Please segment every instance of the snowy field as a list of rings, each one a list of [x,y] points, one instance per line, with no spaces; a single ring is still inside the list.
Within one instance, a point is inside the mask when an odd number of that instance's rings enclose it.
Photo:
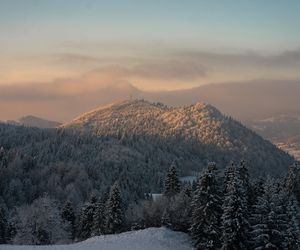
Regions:
[[[192,250],[191,242],[189,238],[185,233],[175,232],[165,228],[150,228],[143,230],[128,232],[116,235],[110,235],[94,237],[82,242],[74,244],[66,245],[38,246],[28,246],[6,245],[0,245],[0,250],[67,250],[71,249],[78,250]]]

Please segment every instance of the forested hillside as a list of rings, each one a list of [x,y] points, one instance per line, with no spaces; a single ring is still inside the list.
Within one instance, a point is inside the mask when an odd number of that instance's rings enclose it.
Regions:
[[[273,145],[242,125],[242,124],[229,117],[225,116],[212,106],[204,103],[198,103],[188,106],[175,108],[166,106],[160,103],[155,104],[142,100],[128,100],[114,103],[97,109],[78,117],[71,122],[62,126],[65,128],[72,129],[78,132],[84,132],[91,133],[98,136],[108,136],[119,137],[123,136],[156,138],[162,141],[174,140],[173,148],[180,147],[184,152],[185,148],[180,146],[184,143],[190,145],[191,150],[201,158],[210,161],[214,161],[222,165],[227,163],[231,160],[238,160],[242,159],[246,160],[249,165],[251,174],[264,174],[279,175],[286,170],[286,163],[291,164],[291,157],[279,150]]]
[[[1,152],[0,159],[1,173],[0,192],[9,207],[31,202],[45,192],[50,194],[62,200],[69,199],[77,203],[86,201],[91,192],[104,192],[116,181],[120,181],[120,185],[126,198],[135,199],[142,197],[145,192],[160,192],[162,188],[162,179],[166,171],[172,162],[176,162],[181,176],[198,173],[210,162],[216,162],[222,169],[232,161],[238,161],[242,159],[246,161],[252,175],[267,175],[280,176],[286,172],[289,165],[293,163],[293,159],[288,155],[229,117],[224,116],[212,106],[200,103],[195,105],[181,108],[170,108],[160,104],[153,104],[140,100],[134,100],[121,102],[87,113],[58,129],[40,129],[0,124],[0,142]]]
[[[188,232],[191,221],[190,203],[196,187],[186,183],[182,186],[178,181],[174,182],[178,176],[200,175],[210,162],[215,162],[222,172],[233,162],[245,161],[253,179],[269,176],[278,177],[284,176],[294,159],[238,122],[229,117],[225,117],[214,107],[202,103],[180,108],[173,108],[160,104],[154,104],[141,100],[132,100],[115,103],[90,112],[57,129],[42,129],[4,124],[0,124],[0,227],[4,228],[0,237],[1,242],[11,242],[25,244],[49,244],[82,240],[94,235],[116,233],[126,230],[165,225],[170,225],[173,229]],[[167,202],[152,203],[152,193],[163,193],[165,197],[176,196],[176,201],[172,207],[166,207]],[[181,220],[172,223],[173,213]],[[171,165],[171,171],[166,174]]]

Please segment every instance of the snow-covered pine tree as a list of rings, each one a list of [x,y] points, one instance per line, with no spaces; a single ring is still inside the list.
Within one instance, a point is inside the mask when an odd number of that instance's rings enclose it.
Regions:
[[[255,205],[257,204],[259,197],[261,197],[263,195],[264,191],[264,184],[265,180],[261,178],[259,178],[259,179],[251,183],[250,187],[249,196],[249,210],[250,214],[253,212],[254,206]]]
[[[167,197],[172,197],[180,192],[180,181],[178,177],[176,167],[174,162],[173,162],[167,173],[164,184],[164,195]]]
[[[85,204],[81,210],[77,230],[77,235],[79,239],[86,239],[92,236],[93,222],[94,214],[96,206],[97,199],[93,196],[92,195],[91,202],[86,204]]]
[[[245,161],[241,161],[239,166],[236,166],[236,170],[239,178],[239,192],[243,202],[243,209],[244,217],[248,219],[250,216],[251,194],[251,187],[249,177],[248,169],[246,165]]]
[[[222,249],[227,250],[231,250],[248,249],[248,234],[249,230],[248,213],[248,202],[247,197],[248,197],[245,185],[246,182],[242,180],[239,170],[235,165],[231,164],[226,170],[225,175],[225,196],[222,208],[223,208],[222,223],[223,234],[222,235],[222,243],[223,241]]]
[[[300,165],[299,165],[295,163],[289,167],[289,170],[287,176],[285,180],[285,184],[284,186],[286,191],[289,196],[293,196],[292,195],[296,198],[299,203],[300,201]]]
[[[100,198],[96,204],[94,213],[93,218],[92,236],[97,236],[101,235],[105,233],[105,220],[104,207],[105,209],[104,203]]]
[[[288,249],[300,249],[300,209],[299,205],[300,193],[300,166],[295,163],[289,167],[288,173],[285,179],[283,190],[284,196],[284,203],[286,211],[288,218],[288,229],[285,236],[286,242]]]
[[[110,234],[119,233],[123,231],[124,223],[124,212],[122,206],[122,200],[119,188],[117,183],[115,183],[111,188],[111,189],[108,200],[107,199],[106,210],[106,232]]]
[[[258,198],[258,203],[254,207],[254,211],[252,214],[251,219],[252,229],[250,234],[253,248],[258,249],[291,249],[287,247],[289,243],[291,245],[296,244],[293,239],[293,235],[289,234],[294,232],[293,226],[289,225],[289,220],[288,215],[286,209],[286,194],[282,193],[278,190],[278,186],[272,178],[268,178],[264,186],[264,194]]]
[[[7,227],[7,222],[6,213],[4,207],[3,208],[0,202],[0,244],[4,244],[7,243],[6,235]]]
[[[295,198],[293,197],[288,197],[288,201],[286,207],[287,216],[288,220],[288,229],[286,232],[286,244],[288,249],[300,249],[300,224],[299,226],[300,218],[300,209],[299,204]]]
[[[241,161],[240,165],[236,167],[237,173],[239,174],[239,178],[241,182],[241,186],[243,187],[244,195],[249,195],[250,184],[249,180],[249,176],[248,169],[246,165],[245,161]]]
[[[62,209],[62,218],[65,223],[67,223],[67,227],[69,230],[71,234],[71,239],[73,240],[75,237],[75,214],[74,209],[71,202],[69,200],[67,201],[66,201]]]
[[[192,235],[196,249],[218,249],[221,245],[220,239],[221,237],[221,229],[220,231],[221,223],[222,207],[221,192],[220,188],[218,184],[217,169],[215,164],[210,164],[207,169],[200,178],[198,184],[192,203],[192,222],[190,230]]]
[[[229,187],[227,186],[230,186],[235,176],[236,172],[236,167],[232,161],[225,169],[224,176],[224,191],[226,192]]]

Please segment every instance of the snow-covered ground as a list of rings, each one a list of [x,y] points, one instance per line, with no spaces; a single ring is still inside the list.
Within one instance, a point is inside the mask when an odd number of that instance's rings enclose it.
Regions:
[[[66,245],[38,246],[28,246],[6,245],[0,245],[0,250],[70,250],[131,250],[192,250],[191,242],[190,238],[186,234],[179,232],[175,232],[165,228],[148,228],[148,229],[136,231],[128,232],[116,235],[110,235],[94,237],[82,242],[74,244]]]

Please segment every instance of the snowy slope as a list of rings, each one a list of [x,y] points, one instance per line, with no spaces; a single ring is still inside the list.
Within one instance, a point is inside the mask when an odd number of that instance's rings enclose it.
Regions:
[[[117,235],[108,235],[104,236],[94,237],[82,242],[76,244],[64,245],[40,246],[22,246],[4,245],[0,245],[0,250],[70,250],[68,249],[77,250],[192,250],[191,242],[189,238],[185,233],[175,232],[165,228],[150,228],[148,229],[124,233]]]
[[[62,125],[66,128],[74,128],[83,131],[91,131],[98,135],[117,135],[120,133],[168,137],[178,135],[188,140],[196,140],[205,144],[211,144],[222,149],[232,149],[246,151],[249,146],[244,137],[251,137],[248,139],[258,139],[255,135],[238,123],[227,117],[222,115],[217,109],[210,105],[201,102],[185,107],[178,107],[174,108],[141,100],[125,100],[105,106],[84,114],[75,119],[72,122]]]

